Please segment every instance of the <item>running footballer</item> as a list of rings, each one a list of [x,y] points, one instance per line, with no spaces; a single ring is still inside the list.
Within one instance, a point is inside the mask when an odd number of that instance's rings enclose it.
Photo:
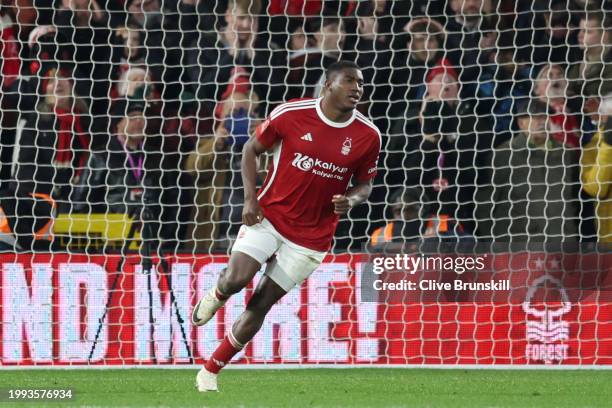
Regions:
[[[357,64],[340,60],[328,68],[322,97],[318,99],[306,99],[285,103],[276,108],[258,128],[243,150],[242,171],[245,199],[243,213],[243,223],[232,249],[227,269],[221,274],[216,285],[196,304],[192,316],[193,324],[199,326],[206,324],[232,295],[242,290],[253,278],[263,264],[267,263],[264,274],[243,312],[196,377],[198,391],[217,391],[217,374],[258,332],[270,308],[289,291],[298,286],[319,266],[330,247],[339,217],[368,198],[371,192],[381,145],[380,133],[376,126],[355,109],[363,93],[363,76]],[[268,151],[273,152],[273,160],[262,188],[256,193],[257,157]]]

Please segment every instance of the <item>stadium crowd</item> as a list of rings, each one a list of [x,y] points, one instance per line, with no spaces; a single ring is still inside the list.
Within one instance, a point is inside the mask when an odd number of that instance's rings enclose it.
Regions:
[[[51,213],[138,213],[146,205],[157,216],[154,238],[175,250],[222,251],[228,248],[241,222],[241,150],[252,131],[275,106],[292,98],[319,97],[326,67],[340,59],[355,61],[363,70],[366,86],[360,109],[382,129],[383,149],[371,204],[354,209],[338,227],[335,249],[357,248],[369,239],[374,243],[428,236],[507,241],[612,241],[612,4],[603,0],[416,0],[412,1],[222,0],[2,0],[1,155],[0,238],[25,249],[47,245]],[[262,181],[267,163],[261,163]]]

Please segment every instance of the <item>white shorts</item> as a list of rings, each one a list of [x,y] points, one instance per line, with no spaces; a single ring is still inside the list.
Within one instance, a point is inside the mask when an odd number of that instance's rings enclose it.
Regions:
[[[300,285],[322,262],[327,253],[306,248],[289,241],[278,232],[266,218],[260,223],[250,226],[242,225],[231,251],[232,253],[239,252],[246,254],[263,264],[276,254],[275,259],[268,264],[264,273],[288,293],[294,287]]]

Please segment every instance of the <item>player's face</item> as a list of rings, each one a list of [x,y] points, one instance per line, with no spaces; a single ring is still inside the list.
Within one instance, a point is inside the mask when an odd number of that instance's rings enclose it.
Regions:
[[[361,70],[355,69],[344,69],[333,76],[329,88],[330,93],[333,99],[341,110],[351,110],[355,109],[363,94],[363,86],[364,82]]]

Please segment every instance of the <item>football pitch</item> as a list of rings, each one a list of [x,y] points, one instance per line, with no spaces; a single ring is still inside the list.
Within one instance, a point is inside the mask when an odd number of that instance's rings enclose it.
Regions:
[[[106,407],[375,407],[612,407],[612,370],[499,370],[354,368],[356,369],[226,370],[219,377],[220,393],[198,393],[193,386],[196,370],[172,369],[64,370],[0,370],[0,388],[4,391],[0,407],[62,407],[73,406]],[[6,390],[10,388],[55,389],[71,388],[74,395],[72,401],[34,402],[7,402]]]

